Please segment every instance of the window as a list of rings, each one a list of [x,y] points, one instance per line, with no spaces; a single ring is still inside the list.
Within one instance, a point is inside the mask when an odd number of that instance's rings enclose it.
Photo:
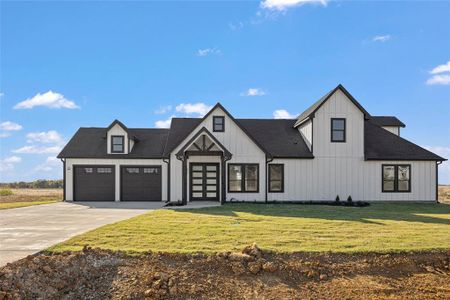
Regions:
[[[111,152],[114,153],[124,153],[124,136],[111,136]]]
[[[269,164],[269,171],[268,169],[269,175],[268,173],[269,179],[269,192],[284,192],[284,165],[282,164]]]
[[[139,172],[139,168],[126,168],[126,172],[130,174],[138,174]]]
[[[158,174],[158,170],[160,169],[157,168],[150,167],[148,168],[143,168],[143,173],[150,174]]]
[[[346,140],[346,119],[344,118],[332,118],[331,121],[331,142],[345,142]]]
[[[112,173],[112,168],[106,167],[108,168],[104,168],[105,167],[101,168],[97,168],[97,173]]]
[[[259,192],[259,164],[228,164],[228,191],[231,192]]]
[[[382,192],[411,192],[411,179],[410,181],[411,173],[411,165],[382,165],[382,174],[383,178],[382,187]]]
[[[225,118],[222,116],[213,116],[213,131],[216,132],[224,132],[225,128]]]
[[[85,169],[85,173],[93,173],[93,168],[83,168]]]

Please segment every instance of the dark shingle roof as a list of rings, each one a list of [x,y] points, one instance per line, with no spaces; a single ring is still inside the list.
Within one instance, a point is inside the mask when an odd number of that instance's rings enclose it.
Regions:
[[[405,127],[406,125],[397,118],[398,117],[392,116],[371,116],[370,119],[372,122],[380,126],[392,126]]]
[[[286,157],[309,158],[314,158],[299,132],[292,127],[296,120],[268,119],[235,119],[238,124],[259,144],[263,147],[265,151],[274,157]],[[166,157],[192,132],[202,119],[194,118],[173,118],[169,135],[164,153]]]
[[[427,150],[380,127],[380,126],[369,120],[364,122],[365,126],[364,131],[365,135],[364,139],[365,159],[368,160],[432,160],[441,161],[445,159]]]
[[[106,128],[80,128],[61,152],[58,156],[58,158],[161,158],[163,153],[165,143],[167,139],[168,129],[138,129],[128,128],[128,133],[132,136],[136,137],[137,140],[130,154],[107,154]]]
[[[256,140],[274,157],[282,157],[309,158],[313,158],[313,156],[299,132],[293,126],[296,121],[295,119],[236,119],[253,137]]]

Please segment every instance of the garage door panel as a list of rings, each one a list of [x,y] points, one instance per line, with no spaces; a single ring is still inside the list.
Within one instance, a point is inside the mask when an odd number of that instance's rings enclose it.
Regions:
[[[74,166],[74,201],[115,201],[115,173],[114,166]]]
[[[121,166],[121,201],[162,201],[162,195],[161,166]]]

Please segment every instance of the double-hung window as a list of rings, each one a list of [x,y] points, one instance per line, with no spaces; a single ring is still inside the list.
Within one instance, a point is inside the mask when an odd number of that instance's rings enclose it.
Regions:
[[[111,152],[114,153],[124,153],[124,136],[111,136]]]
[[[224,132],[225,130],[225,120],[224,116],[213,116],[213,131],[216,132]]]
[[[382,165],[382,192],[411,192],[411,165]]]
[[[253,192],[257,193],[259,190],[259,164],[228,164],[228,192]]]
[[[284,165],[282,164],[269,164],[268,166],[269,186],[269,192],[275,193],[278,192],[284,192]]]
[[[344,118],[332,118],[331,121],[331,142],[345,142],[346,140],[346,119]]]

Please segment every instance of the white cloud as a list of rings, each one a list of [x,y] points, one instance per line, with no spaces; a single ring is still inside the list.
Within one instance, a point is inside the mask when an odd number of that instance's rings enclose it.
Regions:
[[[374,37],[373,36],[372,41],[377,42],[386,42],[390,40],[391,39],[391,35],[378,35]]]
[[[229,28],[233,31],[237,31],[241,30],[244,26],[244,22],[240,21],[238,22],[231,22],[228,24]]]
[[[273,113],[273,118],[276,119],[294,119],[297,117],[294,115],[289,113],[287,110],[283,109],[278,109],[280,110],[275,110]]]
[[[4,93],[2,92],[0,92],[0,98],[4,96]]]
[[[191,114],[195,114],[201,117],[211,110],[212,106],[210,106],[204,103],[199,102],[197,103],[184,103],[177,105],[175,109],[177,113],[178,112],[183,113],[190,115]]]
[[[444,184],[450,184],[450,162],[448,161],[444,161],[439,166],[439,183]],[[425,146],[426,149],[444,158],[449,159],[450,159],[450,147],[434,146]]]
[[[176,116],[173,115],[166,120],[159,120],[155,122],[155,127],[158,128],[168,128],[170,127],[172,118]]]
[[[20,125],[16,123],[10,121],[7,121],[0,123],[0,130],[9,131],[14,131],[21,130],[23,127]]]
[[[450,61],[449,61],[445,64],[439,65],[431,70],[430,73],[433,74],[437,74],[446,72],[450,72]]]
[[[222,54],[221,50],[216,48],[207,48],[203,49],[199,49],[197,52],[197,56],[203,56],[214,55],[218,55]]]
[[[31,146],[26,146],[16,149],[11,152],[15,153],[32,154],[51,154],[58,153],[62,150],[60,146],[52,146],[46,147],[42,146],[30,145]]]
[[[153,112],[156,114],[164,114],[172,110],[172,105],[169,105],[165,106],[161,106],[156,110]]]
[[[0,132],[0,138],[6,138],[10,136],[12,135],[8,132]]]
[[[261,96],[266,95],[266,92],[258,88],[249,88],[248,90],[240,94],[242,96]]]
[[[64,142],[60,134],[54,130],[51,130],[47,132],[35,132],[29,133],[26,135],[28,144],[29,143],[37,142],[40,143],[49,143],[60,144],[64,143]]]
[[[263,0],[260,4],[261,7],[267,9],[273,10],[284,11],[289,8],[302,5],[305,4],[320,4],[324,6],[326,6],[329,0]]]
[[[450,83],[450,75],[434,75],[426,81],[426,84],[429,85],[449,85]]]
[[[16,163],[20,163],[22,161],[21,157],[15,156],[11,156],[4,159],[0,160],[0,171],[5,172],[3,171],[8,171],[13,170]]]
[[[63,95],[49,90],[48,92],[41,94],[39,93],[34,96],[23,101],[14,106],[14,109],[30,109],[36,106],[44,106],[46,107],[60,109],[60,108],[73,109],[80,108],[74,102],[68,99]]]
[[[55,166],[56,167],[61,167],[61,162],[55,157],[47,157],[46,161],[42,164],[38,165],[35,169],[37,171],[43,171],[48,172],[53,170]]]

